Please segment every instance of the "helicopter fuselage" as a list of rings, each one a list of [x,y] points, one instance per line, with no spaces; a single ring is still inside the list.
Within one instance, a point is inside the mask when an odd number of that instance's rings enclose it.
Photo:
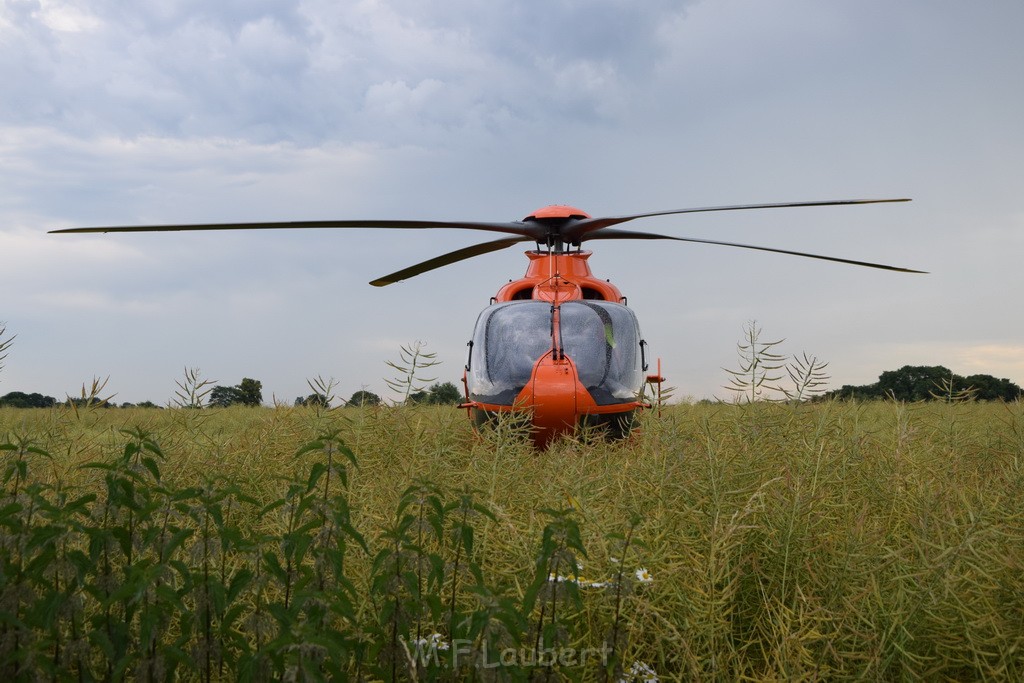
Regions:
[[[591,251],[550,252],[540,250],[525,252],[530,261],[525,276],[503,286],[477,320],[464,377],[467,401],[462,405],[478,426],[504,413],[517,412],[531,421],[533,442],[542,449],[558,436],[585,426],[604,427],[613,437],[629,434],[635,412],[649,405],[642,400],[647,366],[644,342],[634,313],[625,306],[625,299],[614,284],[594,277],[588,262]]]

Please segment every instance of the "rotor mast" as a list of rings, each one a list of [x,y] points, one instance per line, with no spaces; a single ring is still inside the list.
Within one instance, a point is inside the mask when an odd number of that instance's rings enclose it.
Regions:
[[[538,209],[524,219],[523,222],[536,224],[543,229],[543,240],[537,239],[538,245],[543,243],[551,253],[558,255],[566,253],[567,242],[565,238],[567,227],[582,220],[592,218],[589,214],[578,208],[567,205],[550,205]],[[568,241],[569,246],[573,245],[573,241]],[[574,245],[579,246],[578,241]]]

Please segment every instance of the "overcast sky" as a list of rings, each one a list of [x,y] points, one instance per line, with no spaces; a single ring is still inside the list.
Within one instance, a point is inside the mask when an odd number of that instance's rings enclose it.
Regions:
[[[0,392],[35,391],[63,398],[99,376],[117,401],[169,401],[186,366],[225,386],[250,376],[262,381],[267,402],[308,394],[307,378],[334,377],[344,398],[364,387],[382,394],[400,345],[421,339],[440,358],[439,379],[459,382],[475,317],[502,283],[523,274],[527,259],[515,247],[380,289],[367,281],[481,239],[479,233],[452,231],[270,231],[66,236],[45,231],[72,226],[317,219],[516,220],[551,202],[573,204],[596,216],[710,205],[873,197],[912,197],[912,203],[723,213],[657,218],[630,223],[632,229],[776,247],[917,268],[931,274],[909,275],[724,247],[668,242],[594,242],[593,269],[621,287],[679,396],[722,397],[745,324],[756,319],[766,339],[786,338],[779,350],[828,360],[832,386],[872,383],[882,371],[906,365],[943,364],[959,374],[987,373],[1024,385],[1024,317],[1019,313],[1024,247],[1024,4],[1018,0],[592,0],[303,1],[247,0],[0,0],[0,319],[16,337],[0,379]]]

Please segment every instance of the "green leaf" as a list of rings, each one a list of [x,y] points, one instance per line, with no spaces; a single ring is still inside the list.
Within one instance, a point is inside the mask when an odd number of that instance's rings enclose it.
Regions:
[[[322,440],[314,440],[316,441],[309,442],[300,447],[295,454],[296,458],[310,452],[322,450],[325,444]]]
[[[227,592],[227,602],[234,603],[241,591],[251,583],[254,575],[250,569],[246,568],[242,568],[236,572],[230,581]]]
[[[180,546],[194,533],[192,529],[175,529],[161,551],[161,556],[166,559],[171,557]]]
[[[156,481],[159,481],[161,476],[159,467],[154,459],[150,457],[143,457],[142,462],[143,466],[147,469]]]

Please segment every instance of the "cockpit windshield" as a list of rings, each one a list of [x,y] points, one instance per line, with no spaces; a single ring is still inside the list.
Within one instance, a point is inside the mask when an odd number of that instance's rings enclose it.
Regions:
[[[560,305],[560,344],[564,352],[575,364],[581,381],[599,405],[607,405],[634,400],[643,385],[641,339],[635,315],[626,306],[602,301],[570,301]],[[481,313],[474,332],[468,376],[470,397],[483,402],[509,406],[529,380],[536,361],[553,348],[552,325],[553,309],[551,303],[536,301],[516,301],[494,305]]]

